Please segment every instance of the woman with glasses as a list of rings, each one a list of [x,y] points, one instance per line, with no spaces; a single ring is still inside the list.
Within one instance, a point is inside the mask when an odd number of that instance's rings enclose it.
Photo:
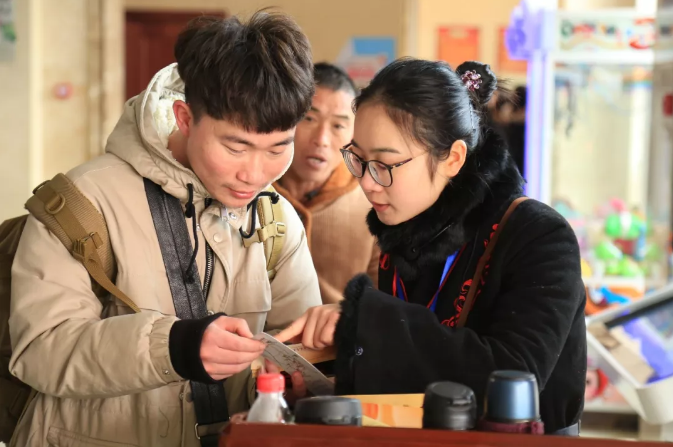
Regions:
[[[281,341],[294,340],[315,348],[336,344],[338,354],[335,367],[337,393],[348,394],[420,393],[433,381],[454,381],[473,388],[481,409],[487,378],[495,370],[514,370],[532,372],[540,387],[540,410],[547,434],[578,434],[578,422],[582,410],[586,372],[585,301],[577,240],[569,224],[551,208],[534,200],[521,201],[504,224],[490,258],[483,254],[511,203],[523,196],[523,181],[503,141],[486,120],[486,105],[497,88],[498,81],[487,65],[467,61],[454,71],[444,63],[402,58],[381,70],[355,101],[356,115],[353,141],[342,150],[345,162],[373,206],[367,222],[381,249],[378,291],[365,275],[354,278],[346,288],[343,303],[313,308],[278,336]],[[478,284],[471,284],[481,258],[484,269]],[[471,286],[476,289],[468,312],[464,307]]]

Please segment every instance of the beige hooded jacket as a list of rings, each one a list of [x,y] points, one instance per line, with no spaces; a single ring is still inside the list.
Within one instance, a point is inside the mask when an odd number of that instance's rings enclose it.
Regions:
[[[117,265],[116,283],[143,311],[135,314],[120,301],[104,308],[92,292],[88,272],[69,254],[58,239],[32,217],[28,221],[13,265],[10,325],[13,353],[10,369],[14,375],[41,393],[31,402],[14,435],[11,446],[198,446],[194,428],[196,424],[189,384],[173,370],[167,344],[172,324],[177,320],[158,241],[145,194],[143,177],[147,177],[186,204],[188,182],[193,184],[199,227],[198,237],[207,239],[215,254],[214,274],[207,304],[209,310],[245,319],[253,333],[284,327],[313,306],[321,304],[319,288],[302,223],[291,206],[283,200],[287,231],[275,279],[269,283],[262,244],[244,248],[238,228],[249,224],[246,210],[228,210],[215,201],[204,210],[207,192],[195,174],[175,161],[166,147],[169,133],[174,129],[171,102],[182,97],[183,86],[174,64],[157,73],[146,91],[126,104],[124,113],[108,141],[106,154],[73,170],[68,175],[105,216]],[[249,370],[225,381],[230,414],[248,408],[252,393]],[[203,279],[205,250],[200,250],[197,265]]]

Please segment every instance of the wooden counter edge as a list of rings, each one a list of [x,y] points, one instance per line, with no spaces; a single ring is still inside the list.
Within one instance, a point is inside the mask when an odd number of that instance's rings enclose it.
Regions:
[[[219,447],[243,447],[265,445],[272,445],[276,447],[294,446],[347,447],[361,446],[366,447],[429,447],[433,446],[452,447],[474,446],[487,447],[661,447],[663,443],[624,441],[605,439],[525,435],[478,432],[460,432],[391,428],[349,427],[232,423],[225,430],[221,438]]]

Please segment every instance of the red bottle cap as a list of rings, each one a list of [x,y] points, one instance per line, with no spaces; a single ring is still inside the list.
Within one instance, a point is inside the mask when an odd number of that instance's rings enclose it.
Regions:
[[[279,393],[284,392],[285,388],[285,378],[280,374],[277,373],[273,374],[262,374],[257,377],[257,390],[261,393]]]

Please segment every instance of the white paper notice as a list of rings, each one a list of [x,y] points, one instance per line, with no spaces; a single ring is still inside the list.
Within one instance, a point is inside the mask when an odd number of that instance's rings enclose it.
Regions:
[[[253,337],[257,340],[261,341],[266,344],[266,348],[263,354],[264,358],[279,366],[285,371],[290,374],[298,371],[303,375],[307,389],[314,395],[318,396],[334,394],[334,384],[316,368],[309,362],[300,355],[270,335],[265,333],[261,333]]]

